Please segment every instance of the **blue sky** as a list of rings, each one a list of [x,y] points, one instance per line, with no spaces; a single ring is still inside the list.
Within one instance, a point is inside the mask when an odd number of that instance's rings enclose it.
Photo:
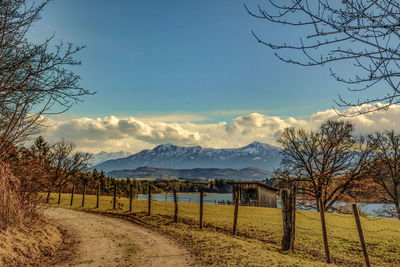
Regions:
[[[250,110],[267,112],[272,115],[301,117],[319,110],[332,107],[334,99],[343,87],[330,77],[327,69],[317,68],[304,68],[283,63],[273,56],[273,51],[257,43],[251,33],[253,29],[266,39],[287,40],[291,38],[286,32],[277,27],[249,16],[243,7],[244,1],[122,1],[58,0],[50,3],[42,15],[42,20],[37,23],[32,32],[33,38],[40,38],[55,32],[58,39],[88,46],[78,55],[83,64],[75,70],[82,76],[81,86],[97,91],[95,96],[85,97],[85,102],[72,108],[65,116],[90,116],[155,114],[176,112],[203,113],[218,111]],[[226,115],[214,116],[216,121],[230,118]],[[250,7],[255,7],[254,2],[247,1]]]
[[[337,119],[337,115],[332,108],[338,93],[345,93],[345,87],[332,79],[327,68],[306,68],[280,62],[269,48],[259,44],[251,34],[252,29],[264,40],[294,42],[305,32],[293,31],[251,17],[245,10],[243,1],[234,0],[204,1],[156,1],[55,0],[50,3],[30,33],[31,40],[36,41],[55,33],[58,40],[88,46],[78,54],[83,65],[73,69],[82,77],[81,85],[98,93],[85,99],[60,116],[50,118],[49,122],[52,127],[46,128],[45,135],[51,142],[65,137],[77,144],[77,149],[96,153],[102,150],[111,152],[122,150],[133,153],[165,143],[180,145],[198,145],[215,148],[244,146],[254,141],[274,144],[284,128],[293,126],[314,129],[327,119]],[[400,106],[394,106],[388,113],[378,112],[357,117],[352,119],[361,133],[382,129],[400,129],[395,120],[400,114]],[[339,68],[345,72],[352,73],[352,65],[342,63]],[[257,1],[248,1],[249,8],[256,8]]]

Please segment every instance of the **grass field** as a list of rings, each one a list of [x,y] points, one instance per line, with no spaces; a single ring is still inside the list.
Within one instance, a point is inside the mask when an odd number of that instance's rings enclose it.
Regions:
[[[198,229],[199,213],[199,204],[179,203],[179,216],[180,220],[178,224],[173,223],[173,202],[152,201],[152,215],[147,217],[147,201],[134,199],[133,213],[128,213],[128,198],[118,198],[118,210],[112,210],[112,197],[104,196],[100,197],[100,208],[96,210],[96,196],[86,195],[85,209],[81,208],[81,195],[75,195],[72,208],[95,212],[106,213],[124,217],[161,232],[175,239],[193,253],[201,264],[218,266],[225,265],[233,266],[237,265],[266,266],[325,266],[325,261],[320,222],[318,213],[305,211],[297,211],[296,220],[296,248],[294,252],[281,252],[280,245],[282,234],[282,218],[280,209],[253,207],[239,207],[238,224],[238,236],[234,237],[231,233],[233,218],[233,206],[219,205],[204,205],[204,223],[206,227],[202,230]],[[361,219],[371,264],[375,266],[400,266],[400,221],[395,220],[363,217]],[[360,246],[354,217],[350,215],[326,214],[329,247],[334,264],[346,266],[362,266],[364,261]],[[70,207],[70,194],[62,194],[61,207]],[[52,204],[56,203],[58,195],[52,194]]]

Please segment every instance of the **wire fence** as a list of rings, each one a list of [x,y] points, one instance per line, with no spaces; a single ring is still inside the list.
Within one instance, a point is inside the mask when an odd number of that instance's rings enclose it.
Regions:
[[[360,235],[360,226],[355,224],[353,214],[344,214],[330,213],[330,215],[324,223],[328,229],[330,234],[334,233],[337,238],[337,233],[341,233],[340,228],[354,234],[358,232]],[[238,202],[234,203],[228,199],[232,199],[232,194],[227,194],[221,195],[209,193],[204,193],[203,202],[205,204],[230,205],[235,205],[235,222],[237,222],[237,212]],[[373,229],[367,226],[369,225],[364,223],[362,231],[366,233],[367,238],[372,237],[379,238],[379,234],[384,232],[398,234],[400,235],[400,230],[393,229],[388,227],[384,224],[380,227],[376,227],[375,223]],[[134,199],[148,200],[150,196],[152,201],[161,201],[174,202],[174,194],[159,194],[149,195],[139,194],[135,195],[131,194]],[[177,196],[176,203],[181,202],[199,204],[201,198],[199,193],[192,194],[184,193],[178,193]],[[296,210],[293,212],[298,216],[311,222],[321,223],[321,218],[313,216],[308,211]],[[309,224],[304,224],[304,222],[300,225],[296,225],[295,229],[306,231],[315,232],[315,225]],[[362,217],[364,221],[371,222],[381,220],[381,218]],[[336,224],[331,221],[335,217],[343,220],[343,224]],[[276,223],[266,223],[265,227],[270,226],[277,227],[282,226],[282,224]],[[233,233],[236,234],[236,223],[234,223]],[[120,196],[114,197],[113,200],[115,203]],[[150,209],[151,201],[148,203],[150,215]],[[84,206],[84,201],[82,201],[82,206]],[[98,198],[102,196],[99,193]],[[313,215],[319,214],[317,212]],[[72,197],[71,202],[72,204]]]
[[[392,229],[387,227],[374,230],[369,229],[367,224],[365,225],[363,230],[364,232],[373,233],[389,232],[396,233],[400,234],[399,230]],[[341,229],[357,232],[357,230],[355,226],[349,227],[341,225],[337,225],[332,223],[326,222],[327,226],[336,228]],[[320,219],[309,216],[303,213],[304,212],[297,211],[296,214],[309,220],[312,221],[320,222]],[[362,217],[365,219],[369,221],[373,221],[382,220],[381,218],[374,218],[372,219],[368,217]],[[340,217],[354,221],[353,216],[346,215],[348,216],[340,216]],[[328,213],[331,215],[336,215],[337,217],[337,214],[332,213]],[[313,230],[310,228],[304,228],[303,226],[303,229]]]

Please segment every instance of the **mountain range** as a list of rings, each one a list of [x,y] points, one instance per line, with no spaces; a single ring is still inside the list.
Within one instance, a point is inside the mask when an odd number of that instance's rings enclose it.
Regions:
[[[161,179],[164,178],[196,179],[225,179],[240,180],[244,179],[249,180],[263,180],[272,176],[272,172],[258,168],[230,169],[206,168],[182,169],[171,169],[148,167],[140,167],[134,170],[116,170],[110,171],[106,174],[115,178],[148,178],[148,177]]]
[[[120,158],[107,160],[99,164],[93,166],[92,169],[102,170],[106,172],[114,170],[132,170],[145,166],[149,167],[173,169],[213,168],[224,169],[241,169],[251,167],[271,171],[279,166],[281,159],[281,149],[277,147],[262,143],[254,142],[246,146],[238,148],[223,149],[205,148],[198,146],[183,147],[170,144],[165,144],[157,146],[153,149],[143,150],[135,154]]]

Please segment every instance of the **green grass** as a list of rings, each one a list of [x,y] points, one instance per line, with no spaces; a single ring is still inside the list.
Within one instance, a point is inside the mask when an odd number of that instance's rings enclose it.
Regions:
[[[147,200],[135,200],[132,214],[127,212],[129,206],[127,198],[118,198],[119,206],[118,210],[112,210],[112,197],[104,196],[100,197],[100,208],[96,210],[96,196],[87,195],[84,211],[100,212],[122,216],[140,223],[145,226],[154,229],[172,237],[190,250],[201,264],[208,265],[254,265],[264,266],[269,265],[284,266],[325,265],[324,253],[320,222],[318,213],[305,211],[297,211],[296,220],[296,250],[292,252],[281,252],[280,245],[282,234],[282,218],[280,209],[256,207],[239,207],[237,237],[233,237],[231,233],[233,218],[233,206],[217,205],[204,205],[204,219],[205,227],[202,231],[198,229],[199,213],[199,204],[179,203],[179,215],[180,221],[177,225],[173,223],[173,202],[152,201],[152,215],[147,217]],[[372,265],[400,266],[400,222],[396,220],[361,217],[361,221],[370,259]],[[364,261],[353,215],[326,214],[329,246],[333,262],[338,265],[349,266],[362,266]],[[61,203],[62,207],[69,207],[70,199],[70,194],[63,194]],[[81,209],[81,195],[76,195],[72,208]],[[58,195],[52,194],[52,203],[56,203]]]

